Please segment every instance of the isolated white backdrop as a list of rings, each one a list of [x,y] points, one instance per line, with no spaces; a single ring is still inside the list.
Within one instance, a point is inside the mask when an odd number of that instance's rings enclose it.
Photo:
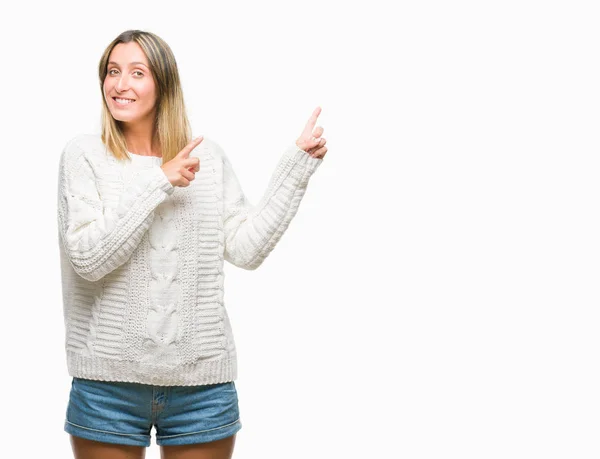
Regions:
[[[340,2],[311,0],[299,2],[56,2],[15,5],[1,17],[3,194],[2,382],[3,406],[0,425],[10,457],[72,457],[67,434],[62,430],[70,383],[65,361],[56,218],[56,187],[59,155],[68,140],[81,133],[98,133],[101,98],[96,66],[103,50],[120,32],[135,27],[164,37],[176,55],[194,134],[213,138],[225,148],[249,199],[257,203],[284,148],[296,139],[316,105],[329,150],[286,234],[258,271],[245,271],[226,264],[225,299],[233,326],[239,361],[238,393],[243,427],[237,437],[234,458],[597,458],[599,454],[600,402],[598,280],[600,274],[599,165],[599,15],[592,1],[414,2]],[[160,457],[154,439],[146,457]]]

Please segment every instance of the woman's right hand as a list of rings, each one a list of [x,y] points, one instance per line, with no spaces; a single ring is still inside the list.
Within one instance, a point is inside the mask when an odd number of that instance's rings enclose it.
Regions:
[[[171,160],[163,164],[161,168],[173,186],[187,187],[195,177],[195,173],[199,171],[199,165],[200,161],[198,157],[188,157],[191,151],[202,142],[204,136],[200,136],[192,141]]]

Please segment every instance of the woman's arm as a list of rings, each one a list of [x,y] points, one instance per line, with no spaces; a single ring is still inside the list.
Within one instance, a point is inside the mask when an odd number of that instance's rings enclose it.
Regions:
[[[284,153],[271,177],[269,185],[260,202],[255,206],[248,202],[229,160],[221,148],[217,145],[223,159],[224,201],[225,260],[239,267],[250,270],[256,269],[274,248],[296,214],[310,178],[323,160],[312,156],[295,145],[288,147]]]
[[[125,263],[130,257],[154,219],[154,209],[172,193],[174,189],[159,165],[136,173],[129,186],[122,192],[118,206],[114,209],[106,208],[98,192],[94,168],[82,150],[73,139],[67,144],[61,156],[59,168],[58,195],[58,225],[60,240],[75,271],[86,280],[97,281]]]

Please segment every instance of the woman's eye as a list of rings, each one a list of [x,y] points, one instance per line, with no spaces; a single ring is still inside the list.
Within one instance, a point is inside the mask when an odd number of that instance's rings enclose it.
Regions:
[[[139,74],[139,76],[143,76],[144,75],[143,72],[139,71],[134,71],[135,74]],[[109,75],[113,75],[113,72],[117,71],[116,69],[112,69],[108,71]]]

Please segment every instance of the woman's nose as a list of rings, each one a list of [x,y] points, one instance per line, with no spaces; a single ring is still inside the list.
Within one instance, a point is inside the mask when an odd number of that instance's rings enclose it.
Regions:
[[[121,76],[123,77],[119,78],[116,84],[116,90],[119,92],[125,92],[128,88],[128,84],[127,77],[125,76]]]

